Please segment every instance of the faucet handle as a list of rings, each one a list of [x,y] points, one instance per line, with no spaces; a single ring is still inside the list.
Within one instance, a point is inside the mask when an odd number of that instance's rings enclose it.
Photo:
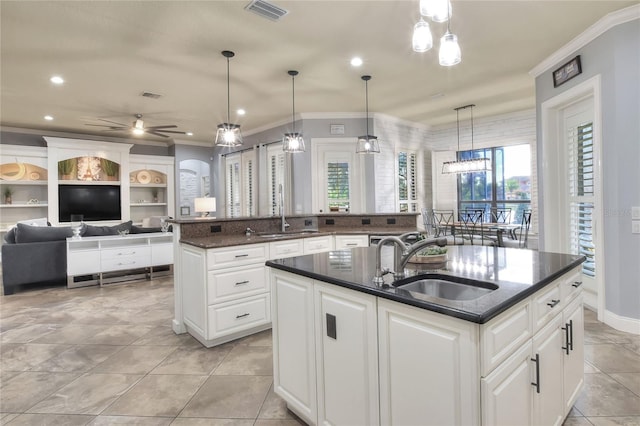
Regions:
[[[255,233],[256,231],[251,229],[250,227],[247,227],[245,231],[245,235],[248,237],[250,237],[252,233]]]

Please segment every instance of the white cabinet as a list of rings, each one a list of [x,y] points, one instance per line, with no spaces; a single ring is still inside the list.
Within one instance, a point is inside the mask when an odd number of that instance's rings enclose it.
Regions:
[[[270,258],[274,259],[290,257],[298,256],[303,254],[304,247],[303,239],[292,239],[290,240],[271,242],[269,248]]]
[[[103,273],[149,268],[149,277],[153,275],[154,266],[173,265],[172,233],[149,233],[147,234],[132,234],[125,236],[84,237],[79,239],[67,238],[67,275],[68,287],[77,287],[95,283],[93,280],[81,280],[76,282],[76,276],[98,274],[98,283],[103,284]]]
[[[335,235],[335,250],[346,249],[357,247],[369,247],[369,240],[368,235]]]
[[[289,408],[308,423],[317,424],[316,361],[314,324],[313,285],[312,280],[275,270],[271,275],[272,293],[273,351],[274,369],[274,391],[286,400]]]
[[[534,408],[533,425],[561,425],[564,417],[563,408],[563,367],[562,348],[563,344],[562,315],[557,315],[551,322],[533,337],[533,360],[535,390],[534,394]]]
[[[373,425],[379,423],[378,391],[378,367],[376,313],[376,297],[338,287],[315,282],[314,296],[317,363],[318,424],[331,425]]]
[[[480,405],[478,359],[478,328],[476,324],[379,298],[378,304],[379,361],[380,369],[380,408],[381,424],[410,425],[465,425],[478,424]]]
[[[565,332],[564,363],[563,389],[564,391],[564,413],[568,413],[576,401],[584,383],[584,326],[582,297],[580,294],[563,312],[563,327]]]
[[[330,251],[334,249],[334,237],[331,235],[323,235],[325,236],[309,237],[303,239],[303,252],[305,255]]]

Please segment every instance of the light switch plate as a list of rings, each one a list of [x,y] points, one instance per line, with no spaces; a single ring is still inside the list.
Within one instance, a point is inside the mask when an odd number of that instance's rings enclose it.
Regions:
[[[636,207],[632,207],[632,220],[640,220],[640,207],[634,206]]]
[[[640,220],[633,220],[632,223],[632,233],[635,234],[640,234]]]

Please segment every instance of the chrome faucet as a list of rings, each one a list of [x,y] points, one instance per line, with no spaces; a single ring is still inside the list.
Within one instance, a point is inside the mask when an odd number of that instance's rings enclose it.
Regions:
[[[279,183],[279,201],[280,205],[281,225],[281,231],[283,234],[290,225],[286,222],[285,215],[284,196],[283,185]]]
[[[440,246],[446,246],[447,242],[446,238],[420,240],[412,245],[407,244],[401,237],[406,238],[407,234],[404,234],[400,237],[391,236],[384,238],[378,243],[376,251],[376,271],[373,280],[374,283],[379,285],[384,283],[383,276],[388,273],[393,273],[396,280],[404,277],[404,270],[410,258],[416,254],[420,250],[429,245],[436,244]],[[394,270],[390,271],[388,268],[382,269],[381,264],[381,251],[383,246],[392,242],[395,247],[394,266]]]

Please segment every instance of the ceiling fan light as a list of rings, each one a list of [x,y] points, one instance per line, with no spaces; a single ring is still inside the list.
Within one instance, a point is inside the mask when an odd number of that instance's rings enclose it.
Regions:
[[[229,123],[222,123],[217,126],[217,131],[215,143],[216,146],[229,147],[234,147],[242,144],[242,137],[240,131],[240,125]]]
[[[431,33],[429,24],[421,18],[415,25],[413,34],[412,41],[413,50],[420,53],[425,52],[431,49],[433,45],[433,38]]]
[[[305,152],[305,143],[303,137],[301,133],[285,133],[283,140],[283,151],[292,153],[296,153]]]
[[[440,43],[439,58],[439,64],[442,66],[452,66],[457,64],[461,62],[461,51],[460,47],[458,43],[457,36],[448,31],[441,39]]]

